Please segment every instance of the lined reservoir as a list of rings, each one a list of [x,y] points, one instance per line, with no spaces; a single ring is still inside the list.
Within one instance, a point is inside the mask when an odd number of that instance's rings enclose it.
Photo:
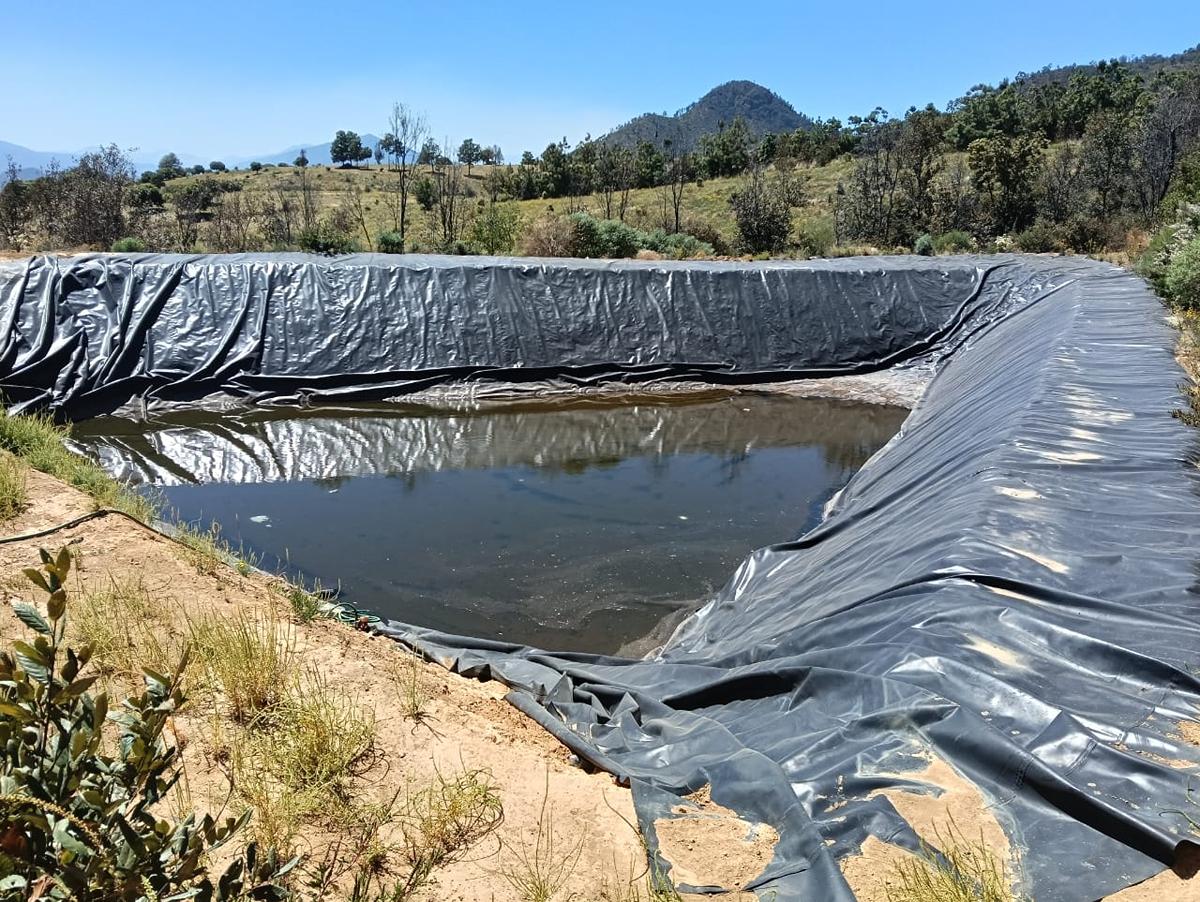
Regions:
[[[738,395],[673,401],[530,403],[464,412],[385,404],[222,413],[188,411],[140,421],[101,417],[76,426],[74,444],[114,473],[159,494],[181,521],[218,523],[225,541],[256,558],[262,567],[341,589],[343,599],[391,618],[451,632],[561,649],[614,652],[649,635],[674,611],[692,607],[722,585],[738,562],[755,547],[794,538],[819,522],[824,503],[896,432],[908,412],[898,408],[819,399]]]

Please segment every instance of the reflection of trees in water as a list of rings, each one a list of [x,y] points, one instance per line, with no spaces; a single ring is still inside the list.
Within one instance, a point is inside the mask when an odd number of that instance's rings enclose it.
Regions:
[[[863,441],[858,442],[845,442],[823,443],[821,447],[826,462],[845,471],[858,471],[884,442],[874,443]]]
[[[722,475],[717,484],[724,485],[732,484],[744,468],[744,463],[750,459],[750,451],[743,450],[723,455],[720,459],[720,470]]]
[[[317,477],[312,480],[313,485],[328,491],[337,490],[351,481],[353,477],[347,476],[330,476],[328,477]]]
[[[745,449],[818,447],[829,465],[854,471],[895,433],[907,412],[900,409],[818,399],[741,396],[702,404],[477,412],[469,416],[419,415],[401,407],[394,416],[375,408],[367,415],[349,415],[340,409],[245,423],[235,417],[224,419],[209,413],[205,421],[170,427],[160,442],[153,426],[141,443],[133,443],[125,433],[94,434],[84,441],[121,468],[143,474],[143,481],[173,483],[200,481],[231,482],[326,479],[331,469],[346,477],[385,475],[413,487],[416,472],[522,466],[570,476],[612,468],[632,458],[650,462],[654,476],[663,476],[670,456],[682,454],[735,455],[723,464],[730,480],[744,467]],[[327,480],[318,484],[334,489],[343,483]]]

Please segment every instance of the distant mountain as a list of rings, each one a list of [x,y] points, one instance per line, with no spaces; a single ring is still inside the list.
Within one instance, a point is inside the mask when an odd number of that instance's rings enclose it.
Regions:
[[[86,153],[97,150],[98,145],[70,151],[37,151],[24,146],[0,140],[0,185],[4,182],[9,157],[15,162],[21,171],[20,178],[29,179],[40,177],[52,161],[56,160],[63,169],[71,167],[77,159]],[[167,151],[143,151],[135,150],[128,153],[131,162],[139,173],[144,170],[156,168],[159,160]],[[179,153],[181,164],[188,166],[199,164],[207,165],[208,161],[192,154]]]
[[[730,81],[715,88],[694,103],[671,116],[649,113],[637,117],[604,136],[603,141],[631,147],[644,140],[660,145],[666,138],[686,150],[693,150],[702,135],[717,132],[721,126],[731,124],[735,118],[742,118],[753,135],[788,132],[811,126],[811,119],[795,110],[791,105],[769,89],[750,81]]]
[[[223,161],[229,166],[245,166],[254,161],[265,163],[293,163],[303,148],[310,163],[314,165],[332,165],[330,153],[332,141],[321,143],[295,145],[276,152],[255,156],[228,158]],[[361,134],[360,138],[364,146],[373,149],[381,138],[372,134]]]

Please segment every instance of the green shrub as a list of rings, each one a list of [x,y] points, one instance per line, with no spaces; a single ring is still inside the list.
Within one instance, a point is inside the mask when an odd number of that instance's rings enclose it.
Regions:
[[[304,230],[298,235],[297,243],[301,250],[311,253],[331,256],[335,255],[353,253],[359,248],[353,238],[339,231],[329,223],[321,223],[313,228]]]
[[[810,257],[823,257],[827,255],[835,243],[835,234],[834,225],[831,219],[826,217],[819,217],[802,221],[798,231],[798,246],[803,254]]]
[[[932,256],[935,250],[933,238],[927,233],[919,236],[913,246],[913,254],[924,256]]]
[[[377,239],[377,246],[380,253],[395,254],[400,254],[404,253],[404,241],[399,232],[395,231],[387,231],[380,233]]]
[[[695,238],[702,243],[711,246],[713,254],[724,256],[730,254],[730,248],[728,243],[718,230],[708,221],[695,217],[686,217],[683,222],[681,231]]]
[[[263,167],[263,163],[256,161],[252,161],[249,165],[249,169],[254,172],[262,171]]]
[[[1161,228],[1153,235],[1147,248],[1137,263],[1138,272],[1151,281],[1157,290],[1164,295],[1168,293],[1165,278],[1175,256],[1200,234],[1200,204],[1183,204],[1176,210],[1174,220]]]
[[[1191,309],[1200,308],[1200,237],[1194,237],[1177,252],[1173,256],[1165,272],[1163,281],[1168,300],[1181,306]]]
[[[140,253],[145,251],[145,244],[141,239],[134,237],[127,237],[116,240],[112,245],[110,249],[114,252],[123,253]]]
[[[281,864],[273,853],[261,857],[252,843],[217,879],[208,872],[209,854],[234,838],[250,819],[248,813],[219,825],[208,815],[198,821],[194,813],[179,821],[160,816],[164,801],[181,776],[178,750],[164,742],[164,728],[186,701],[181,686],[187,655],[168,676],[146,669],[144,693],[124,700],[118,710],[110,714],[107,695],[89,693],[98,676],[83,675],[92,654],[89,645],[76,650],[65,645],[67,596],[64,586],[71,568],[71,556],[65,548],[55,556],[41,550],[42,567],[24,572],[47,595],[45,615],[33,605],[14,604],[15,615],[36,634],[32,642],[18,641],[0,656],[0,774],[5,789],[0,812],[0,833],[5,838],[0,899],[102,899],[117,902],[169,898],[283,900],[288,892],[279,882],[297,863]],[[108,753],[102,733],[109,720],[118,728],[114,753]]]
[[[651,250],[673,259],[688,259],[700,256],[714,256],[714,249],[711,245],[701,241],[694,236],[683,232],[670,234],[661,229],[657,229],[647,234],[643,234],[642,244],[645,249]]]
[[[1062,232],[1059,227],[1044,220],[1039,220],[1017,235],[1016,240],[1018,248],[1026,253],[1062,253],[1068,248]]]
[[[939,254],[952,254],[969,252],[975,248],[975,242],[970,234],[962,230],[952,230],[940,234],[934,238],[934,251]]]
[[[622,258],[633,257],[642,246],[640,239],[644,236],[638,230],[618,221],[597,219],[586,213],[579,212],[570,216],[574,229],[574,254],[579,257],[600,258]]]

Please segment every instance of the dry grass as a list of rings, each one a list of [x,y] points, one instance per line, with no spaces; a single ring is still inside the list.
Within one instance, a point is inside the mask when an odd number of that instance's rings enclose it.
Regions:
[[[315,191],[319,211],[327,214],[345,204],[352,188],[364,192],[364,210],[372,237],[394,227],[384,196],[397,179],[397,173],[378,167],[343,169],[326,166],[309,166],[305,175]],[[736,237],[736,226],[728,200],[744,181],[741,177],[700,180],[689,184],[683,193],[683,219],[706,224],[732,245]],[[802,225],[810,219],[830,216],[837,184],[848,179],[855,165],[851,159],[838,159],[823,167],[797,166],[794,175],[804,183],[807,201],[794,218],[793,238],[799,242]],[[244,191],[263,198],[276,191],[299,192],[300,174],[295,167],[268,167],[256,172],[243,171],[187,176],[176,183],[181,185],[201,178],[239,184]],[[601,217],[605,211],[599,195],[580,198],[536,199],[512,202],[527,227],[543,220],[545,214],[580,209]],[[649,230],[664,226],[663,194],[657,187],[630,190],[626,221],[634,227]],[[414,203],[408,221],[408,238],[428,250],[440,243],[434,225]],[[491,167],[475,167],[466,182],[480,200],[486,196],[485,179]],[[365,239],[360,230],[354,237],[361,242]]]
[[[419,724],[426,722],[430,718],[429,711],[430,695],[424,686],[421,677],[421,660],[416,654],[403,650],[397,660],[389,668],[389,676],[398,693],[401,713],[404,718]]]
[[[187,523],[180,523],[175,526],[173,537],[185,548],[185,558],[196,570],[199,574],[212,576],[219,572],[221,568],[227,565],[233,556],[225,542],[220,538],[220,526],[212,522],[207,528]]]
[[[274,727],[261,738],[261,754],[279,781],[296,788],[315,788],[326,794],[342,798],[347,784],[370,754],[375,734],[374,713],[362,707],[356,700],[334,690],[317,670],[309,668],[296,683],[284,700],[272,713]]]
[[[524,902],[551,902],[556,899],[568,897],[564,895],[582,853],[585,837],[581,835],[574,841],[565,841],[554,828],[553,811],[549,804],[549,775],[547,771],[536,836],[531,845],[523,838],[517,843],[503,843],[507,860],[501,864],[500,874]]]
[[[1015,894],[1005,866],[985,845],[982,838],[977,842],[967,841],[951,820],[943,833],[941,829],[935,831],[936,850],[923,843],[921,854],[898,863],[887,892],[889,902],[1023,902],[1023,898]]]
[[[171,606],[162,596],[149,591],[141,579],[120,580],[110,577],[104,588],[79,592],[73,607],[71,629],[81,642],[92,645],[94,665],[105,675],[133,683],[141,682],[143,669],[148,668],[161,673],[168,671],[179,658],[183,647],[174,634]]]
[[[0,453],[0,521],[10,520],[22,511],[28,503],[27,488],[27,467],[21,460],[9,453]]]
[[[292,677],[296,669],[295,635],[287,626],[272,618],[227,617],[209,616],[191,625],[191,635],[198,658],[204,668],[207,686],[222,697],[234,722],[244,724],[269,716],[288,700]]]
[[[430,785],[408,796],[401,820],[401,839],[399,855],[407,871],[405,878],[393,888],[392,899],[407,899],[427,885],[437,869],[463,859],[473,847],[498,829],[503,819],[503,809],[497,789],[487,771],[465,770],[453,777],[437,776]]]

